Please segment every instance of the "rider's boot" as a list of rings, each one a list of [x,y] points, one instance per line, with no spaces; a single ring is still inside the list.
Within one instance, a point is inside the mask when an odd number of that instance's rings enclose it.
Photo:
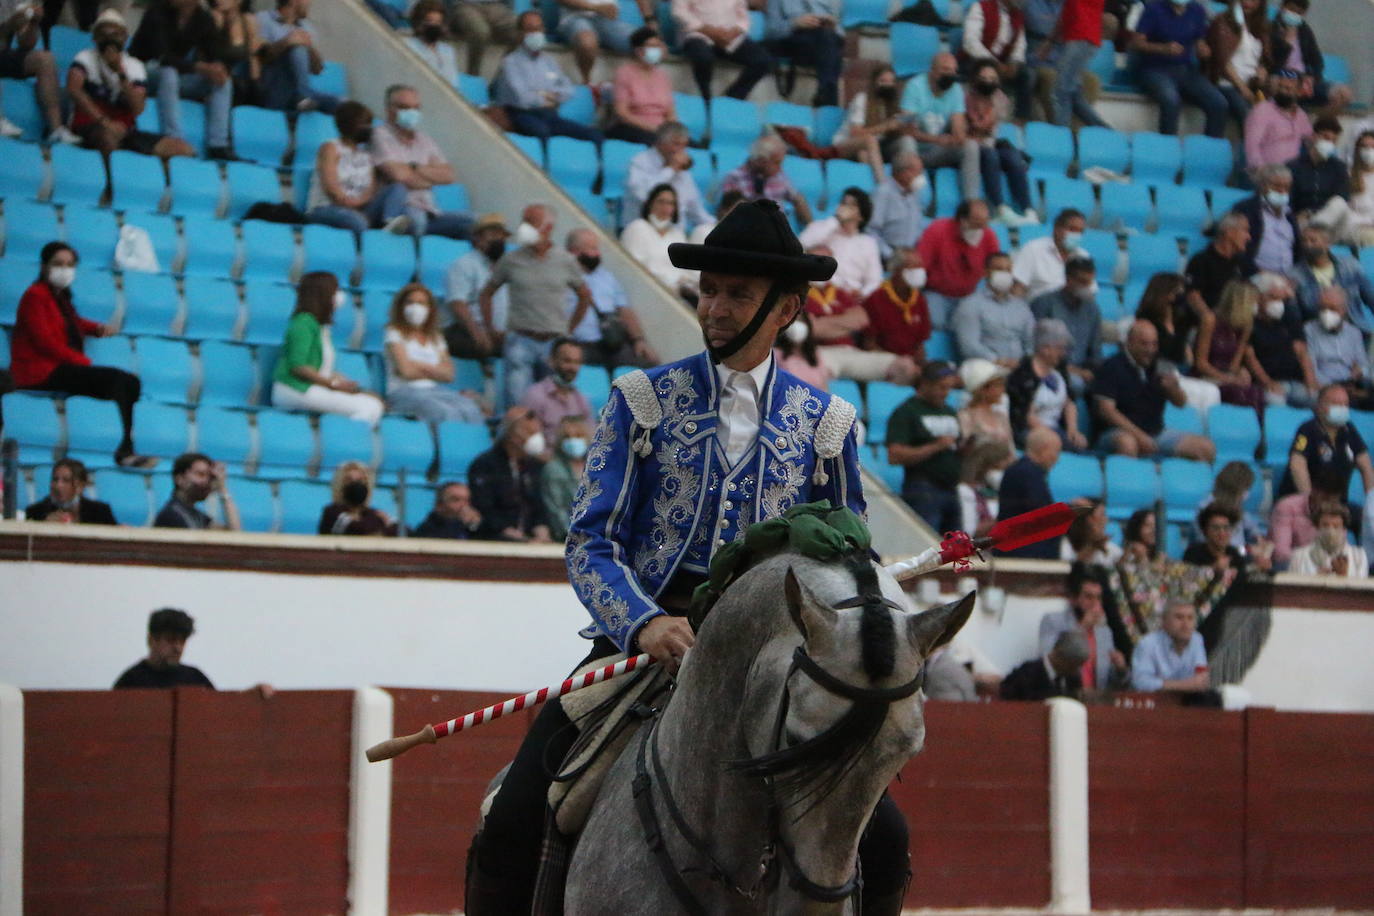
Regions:
[[[897,891],[881,895],[871,894],[865,891],[862,895],[861,916],[898,916],[902,912],[905,893],[905,888]]]
[[[468,852],[466,872],[464,916],[514,916],[531,912],[533,886],[527,878],[520,878],[496,873],[480,864],[478,850],[481,843],[480,831]]]

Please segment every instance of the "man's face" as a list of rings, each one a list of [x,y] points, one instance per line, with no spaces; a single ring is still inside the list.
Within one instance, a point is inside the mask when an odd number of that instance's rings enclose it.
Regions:
[[[1222,233],[1228,244],[1236,250],[1244,250],[1250,243],[1250,233],[1247,221],[1243,220],[1234,220],[1231,226]]]
[[[1005,256],[996,256],[988,258],[985,264],[985,277],[990,281],[995,273],[1011,271],[1011,259]]]
[[[1318,303],[1319,310],[1327,310],[1336,312],[1343,320],[1347,313],[1347,304],[1341,289],[1333,285],[1324,289],[1319,296]]]
[[[499,240],[503,240],[508,236],[504,229],[494,226],[488,226],[475,233],[474,240],[475,246],[480,250],[484,250],[493,243]]]
[[[588,232],[579,232],[574,237],[568,251],[575,257],[585,255],[596,258],[600,257],[599,241],[594,233]]]
[[[1329,553],[1333,553],[1337,549],[1347,543],[1347,532],[1345,524],[1341,516],[1333,513],[1320,516],[1318,524],[1318,538]]]
[[[1349,407],[1349,395],[1346,389],[1339,387],[1327,390],[1320,398],[1318,402],[1318,415],[1324,418],[1329,408],[1337,405]]]
[[[656,148],[665,160],[669,160],[685,150],[688,144],[688,137],[679,133],[675,133],[657,142]]]
[[[1273,175],[1268,178],[1265,183],[1265,187],[1266,191],[1272,191],[1285,194],[1290,194],[1292,183],[1291,176]]]
[[[417,109],[421,107],[418,93],[410,89],[398,90],[393,94],[387,108],[387,118],[389,123],[395,125],[398,112],[407,109]]]
[[[922,381],[918,393],[928,403],[935,406],[944,405],[947,401],[956,384],[956,377],[952,374],[943,378],[932,381]]]
[[[1222,551],[1230,543],[1233,527],[1229,519],[1220,515],[1214,515],[1207,519],[1203,532],[1206,541],[1215,551]]]
[[[775,151],[759,157],[753,160],[755,170],[764,177],[771,177],[779,173],[782,169],[784,154],[780,151]]]
[[[154,668],[163,669],[178,666],[188,637],[178,633],[167,632],[148,635],[149,662]]]
[[[1081,291],[1090,290],[1095,280],[1094,275],[1090,272],[1076,272],[1066,274],[1066,279],[1065,284],[1067,291],[1075,295]]]
[[[471,504],[470,490],[466,485],[456,484],[448,487],[444,490],[436,506],[436,511],[443,517],[450,519],[458,519],[470,508]]]
[[[966,231],[976,230],[980,232],[987,228],[989,220],[989,212],[985,204],[980,201],[971,205],[967,217],[960,221],[961,230]]]
[[[1158,335],[1153,326],[1145,323],[1136,323],[1132,328],[1128,336],[1126,345],[1128,353],[1137,364],[1142,367],[1147,367],[1153,363],[1158,353]]]
[[[1081,587],[1080,591],[1074,602],[1074,606],[1081,625],[1086,629],[1091,629],[1105,622],[1105,614],[1102,603],[1102,588],[1100,584],[1095,582],[1085,582]]]
[[[553,371],[566,383],[571,384],[576,378],[583,363],[582,347],[572,344],[563,344],[551,355],[550,364]]]
[[[64,466],[58,466],[53,469],[50,481],[50,496],[55,503],[62,505],[69,503],[83,492],[85,485],[77,479],[71,468]]]
[[[542,16],[536,12],[531,12],[524,15],[520,21],[521,31],[525,34],[544,31]]]
[[[1167,609],[1163,617],[1162,627],[1168,636],[1176,642],[1181,643],[1189,641],[1195,631],[1196,623],[1196,613],[1193,607],[1187,604],[1174,604]]]
[[[1086,221],[1081,217],[1073,217],[1053,227],[1053,235],[1056,246],[1063,248],[1065,235],[1070,232],[1081,234],[1085,232],[1086,228]]]
[[[1302,231],[1302,245],[1307,257],[1318,260],[1324,260],[1329,251],[1329,241],[1325,232],[1309,226]]]
[[[895,181],[904,189],[911,190],[915,181],[923,173],[923,167],[919,159],[913,158],[903,167],[894,171],[893,176]]]
[[[208,497],[212,489],[213,478],[211,465],[207,461],[200,460],[194,462],[189,468],[176,478],[176,485],[184,494],[194,502],[198,502]]]
[[[706,271],[700,274],[697,316],[705,338],[712,347],[720,347],[729,341],[751,321],[773,282],[767,277],[749,277]],[[773,308],[755,336],[740,349],[741,354],[762,339],[770,345],[784,325],[791,323],[795,310],[787,308],[782,301]]]
[[[436,26],[442,29],[444,22],[444,17],[442,12],[438,10],[433,10],[425,15],[420,24],[422,30],[431,26]]]
[[[943,53],[936,55],[930,66],[931,81],[935,82],[945,76],[954,76],[957,72],[957,63],[953,55]]]

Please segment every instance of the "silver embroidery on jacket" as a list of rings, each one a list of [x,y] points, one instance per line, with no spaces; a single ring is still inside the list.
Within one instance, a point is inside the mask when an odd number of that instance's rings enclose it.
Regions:
[[[570,511],[570,523],[575,524],[583,518],[593,502],[601,496],[603,491],[599,481],[590,476],[594,473],[605,469],[607,457],[617,438],[617,432],[611,420],[613,413],[613,400],[608,402],[601,411],[593,439],[586,456],[584,474]]]
[[[653,501],[654,512],[653,525],[634,556],[633,565],[641,580],[660,578],[666,573],[670,561],[678,552],[691,525],[701,484],[701,476],[693,466],[701,450],[700,445],[684,445],[673,436],[697,398],[691,373],[685,368],[675,368],[663,374],[654,385],[663,411],[663,419],[659,428],[664,437],[656,456],[659,467],[659,490]]]
[[[569,548],[567,555],[570,580],[583,603],[594,610],[604,631],[610,634],[618,633],[631,623],[628,602],[617,594],[591,565],[587,546],[590,536],[584,533],[570,532],[568,539]]]

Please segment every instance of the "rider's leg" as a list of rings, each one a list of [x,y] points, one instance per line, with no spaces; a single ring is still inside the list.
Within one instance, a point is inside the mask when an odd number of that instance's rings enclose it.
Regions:
[[[862,916],[896,916],[902,911],[902,903],[911,874],[908,847],[908,830],[905,818],[888,794],[884,793],[859,844],[859,854],[864,884],[862,892]]]

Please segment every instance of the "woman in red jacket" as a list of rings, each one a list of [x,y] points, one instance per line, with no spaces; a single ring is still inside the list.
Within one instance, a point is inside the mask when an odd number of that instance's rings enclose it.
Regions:
[[[108,327],[79,317],[72,302],[71,286],[76,276],[77,252],[62,242],[50,242],[42,248],[40,277],[22,295],[11,343],[11,371],[15,388],[52,391],[116,401],[123,426],[123,437],[114,457],[118,465],[148,467],[154,460],[135,455],[131,435],[134,406],[141,393],[140,378],[117,368],[93,366],[83,351],[83,341],[86,336],[103,337],[112,333]]]

